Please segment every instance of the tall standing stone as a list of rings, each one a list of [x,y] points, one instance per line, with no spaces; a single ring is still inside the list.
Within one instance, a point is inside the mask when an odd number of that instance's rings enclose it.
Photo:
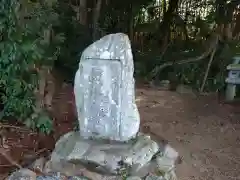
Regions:
[[[139,113],[135,101],[135,91],[133,74],[134,70],[133,59],[130,42],[128,36],[122,33],[115,34],[112,34],[105,36],[88,47],[83,51],[77,72],[76,71],[75,80],[74,91],[78,116],[80,131],[81,136],[85,138],[97,138],[121,141],[126,141],[135,137],[139,129],[140,119]]]

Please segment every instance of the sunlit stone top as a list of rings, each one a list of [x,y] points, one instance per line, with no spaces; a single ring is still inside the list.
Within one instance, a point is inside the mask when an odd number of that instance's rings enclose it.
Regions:
[[[99,138],[122,141],[126,141],[134,137],[139,129],[140,119],[138,110],[135,101],[135,94],[133,73],[134,69],[133,63],[133,59],[130,42],[128,36],[122,33],[115,34],[112,34],[105,36],[92,44],[83,51],[79,65],[78,71],[76,72],[74,90],[80,130],[81,136],[88,138]]]

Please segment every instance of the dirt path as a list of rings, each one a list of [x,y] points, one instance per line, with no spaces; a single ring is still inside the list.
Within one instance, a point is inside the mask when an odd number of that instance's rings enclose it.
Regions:
[[[161,91],[144,87],[145,88],[137,88],[137,102],[141,117],[141,127],[150,126],[150,131],[167,140],[179,153],[183,158],[183,163],[177,167],[177,174],[180,180],[240,180],[240,123],[238,123],[240,111],[240,107],[234,108],[226,105],[222,106],[218,104],[215,100],[209,97],[193,98],[187,95],[183,96],[173,92],[165,91]],[[6,141],[9,146],[8,153],[12,156],[14,160],[20,163],[26,160],[26,156],[37,156],[38,152],[43,150],[52,151],[55,141],[63,134],[72,130],[76,119],[73,90],[71,86],[62,86],[57,95],[54,102],[54,133],[47,137],[26,131],[22,132],[17,129],[15,131],[11,128],[5,133]],[[0,156],[0,174],[7,174],[15,169],[5,158]]]
[[[141,116],[142,126],[150,126],[151,131],[169,141],[169,142],[180,154],[183,158],[183,163],[177,167],[177,174],[180,180],[235,180],[240,179],[240,124],[237,123],[237,118],[240,117],[234,109],[226,105],[222,106],[212,100],[208,97],[202,97],[199,99],[194,98],[167,91],[160,91],[152,89],[141,88],[137,90],[137,96],[139,109]]]

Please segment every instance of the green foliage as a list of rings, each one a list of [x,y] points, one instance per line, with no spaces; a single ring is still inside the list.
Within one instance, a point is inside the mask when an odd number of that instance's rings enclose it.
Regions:
[[[202,48],[200,42],[188,42],[187,46],[183,46],[181,41],[179,44],[175,43],[168,48],[164,55],[165,56],[160,55],[155,51],[151,51],[144,53],[136,53],[135,58],[135,74],[140,77],[146,77],[149,73],[156,65],[156,64],[160,65],[170,61],[171,62],[197,57],[202,54],[204,50]],[[168,74],[170,72],[174,72],[178,78],[178,83],[190,85],[195,89],[199,89],[201,86],[207,64],[209,60],[209,56],[204,59],[198,62],[190,63],[179,65],[174,65],[166,68],[162,70],[160,74],[156,77],[159,81],[169,79]],[[207,91],[213,91],[215,92],[224,87],[225,83],[225,79],[227,74],[226,67],[228,64],[232,63],[232,57],[236,54],[236,50],[232,47],[236,47],[236,44],[233,44],[229,47],[225,46],[217,52],[210,70],[208,78],[206,82],[205,89]]]
[[[24,122],[25,125],[29,128],[33,129],[37,128],[40,132],[47,134],[50,134],[52,130],[53,126],[53,124],[52,120],[49,116],[48,113],[44,112],[42,112],[38,114],[34,113],[34,115],[33,113],[31,117],[26,119]]]
[[[240,53],[239,39],[234,40],[231,36],[231,32],[235,29],[228,28],[226,24],[231,23],[235,6],[239,5],[239,1],[213,1],[209,0],[193,1],[188,0],[184,1],[179,1],[179,6],[177,11],[172,18],[172,24],[170,24],[170,36],[166,44],[163,37],[159,36],[160,30],[153,33],[157,26],[164,17],[161,13],[158,21],[154,21],[160,14],[155,13],[151,14],[154,8],[159,8],[159,12],[164,10],[156,5],[153,5],[146,8],[145,14],[140,11],[141,18],[141,22],[135,27],[135,31],[145,33],[145,35],[154,34],[151,40],[147,40],[143,38],[143,43],[135,44],[134,45],[140,49],[135,56],[135,74],[143,77],[150,73],[155,67],[172,61],[174,65],[161,70],[161,72],[156,78],[160,80],[168,79],[168,72],[174,71],[180,83],[190,85],[197,89],[199,89],[202,84],[203,78],[205,74],[210,55],[203,59],[189,63],[183,63],[177,66],[174,62],[191,59],[196,59],[210,48],[209,42],[213,34],[218,34],[220,38],[214,58],[207,79],[205,87],[205,91],[217,91],[225,86],[225,79],[227,75],[226,67],[232,62],[232,57]],[[226,29],[222,29],[223,24]],[[154,37],[156,40],[156,45],[154,42]],[[143,51],[140,54],[139,51]]]
[[[63,2],[59,2],[58,6],[56,7],[56,11],[57,11],[59,15],[59,19],[60,23],[56,26],[54,28],[56,32],[63,32],[66,36],[63,47],[62,45],[61,47],[61,51],[57,60],[56,63],[57,66],[64,69],[64,70],[68,75],[67,80],[73,81],[74,76],[77,69],[80,58],[81,52],[92,42],[91,35],[88,28],[82,25],[74,18],[72,17],[76,17],[76,13],[74,12],[72,7],[67,3]]]
[[[38,73],[32,70],[34,65],[47,65],[51,67],[56,64],[63,67],[65,71],[69,71],[69,77],[73,80],[75,71],[78,67],[80,55],[84,48],[92,42],[91,36],[88,25],[83,26],[75,19],[76,15],[69,2],[52,0],[35,1],[31,0],[2,0],[0,10],[0,54],[0,84],[1,102],[4,106],[0,115],[2,120],[3,117],[14,117],[21,121],[31,128],[37,128],[46,133],[50,132],[52,125],[51,120],[46,112],[34,113],[35,109],[35,90],[38,85]],[[212,33],[214,25],[223,21],[221,17],[216,17],[217,13],[224,9],[219,6],[220,1],[203,0],[199,1],[183,1],[186,5],[183,10],[178,9],[172,18],[173,22],[170,26],[170,30],[169,45],[166,52],[161,52],[162,39],[159,38],[159,29],[163,15],[163,7],[156,7],[156,0],[130,0],[126,1],[104,1],[99,22],[99,29],[103,30],[108,33],[119,32],[127,32],[136,31],[154,35],[155,40],[150,36],[144,38],[144,43],[140,45],[133,41],[133,47],[141,47],[142,52],[140,54],[137,48],[133,49],[136,53],[134,54],[136,75],[141,76],[146,76],[156,66],[171,61],[177,61],[191,57],[196,57],[206,50],[206,40],[208,35]],[[226,66],[231,63],[231,58],[234,54],[240,53],[239,42],[232,41],[223,43],[225,47],[220,47],[215,56],[206,84],[206,89],[211,90],[215,90],[221,88],[224,84],[224,79],[226,75]],[[168,72],[173,70],[178,77],[181,83],[190,84],[198,89],[201,85],[209,57],[199,62],[191,64],[175,65],[171,69],[167,69],[158,76],[159,80],[166,79]],[[50,43],[45,39],[47,30],[53,30],[55,35],[51,37]],[[201,12],[208,8],[207,14],[202,15]],[[186,40],[181,39],[182,34],[186,35]],[[88,11],[88,19],[92,18]],[[148,18],[144,15],[148,12]],[[230,9],[226,5],[226,9]],[[219,11],[215,8],[218,7]]]
[[[58,14],[55,13],[53,9],[54,5],[54,1],[49,1],[33,2],[25,0],[16,1],[14,0],[2,0],[0,12],[1,16],[0,21],[0,35],[1,40],[0,45],[0,78],[1,100],[4,106],[4,108],[1,113],[1,118],[10,116],[24,122],[33,112],[35,108],[35,99],[34,92],[38,84],[38,74],[33,69],[33,65],[53,65],[54,60],[57,58],[60,48],[60,42],[64,39],[63,34],[58,34],[51,39],[51,43],[46,42],[44,33],[58,22]],[[51,122],[33,117],[31,119],[32,123],[31,127],[37,127],[42,129],[43,123],[48,123],[44,125],[45,128],[51,129],[49,122]],[[29,124],[29,121],[24,123]]]

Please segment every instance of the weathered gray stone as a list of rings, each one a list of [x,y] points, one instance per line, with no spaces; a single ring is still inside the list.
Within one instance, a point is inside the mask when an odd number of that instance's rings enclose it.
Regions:
[[[145,165],[139,169],[134,169],[136,168],[132,167],[131,170],[130,174],[133,176],[137,176],[142,178],[146,177],[149,173],[154,173],[157,169],[157,164],[155,160],[152,160]]]
[[[150,136],[140,135],[137,139],[136,143],[132,146],[129,153],[127,157],[125,157],[124,162],[131,165],[135,165],[136,170],[140,169],[142,167],[146,164],[152,159],[153,155],[157,153],[159,149],[159,147],[157,143],[151,140]]]
[[[165,177],[154,175],[155,174],[151,174],[147,176],[145,180],[168,180],[164,178]]]
[[[171,171],[174,167],[175,168],[174,162],[175,163],[173,160],[165,156],[159,156],[159,158],[158,156],[156,160],[157,162],[157,166],[160,171],[167,172]]]
[[[137,137],[135,141],[129,141],[128,143],[116,142],[112,142],[111,144],[101,140],[87,140],[82,138],[78,132],[71,132],[59,139],[53,152],[51,157],[51,161],[55,162],[59,162],[60,160],[69,161],[78,161],[82,163],[93,163],[100,170],[110,173],[120,173],[123,168],[130,167],[134,167],[135,171],[139,169],[149,162],[153,156],[158,150],[158,144],[151,140],[149,136],[141,135]],[[81,153],[76,153],[77,151]],[[62,148],[67,147],[69,148]]]
[[[157,166],[159,170],[164,172],[167,173],[165,172],[170,172],[171,170],[175,168],[175,163],[177,159],[179,156],[178,152],[169,145],[168,144],[165,148],[164,153],[163,151],[162,155],[158,155],[156,158]]]
[[[82,54],[79,66],[75,76],[75,81],[74,90],[81,136],[85,138],[98,138],[122,141],[127,141],[135,137],[139,129],[140,121],[139,113],[135,101],[135,91],[134,86],[135,82],[133,76],[134,67],[133,64],[133,59],[130,42],[128,36],[121,33],[113,34],[105,36],[88,47],[84,51]]]
[[[56,172],[60,172],[66,175],[67,176],[78,176],[82,175],[82,172],[85,171],[86,168],[82,165],[80,164],[76,164],[72,163],[62,160],[57,162],[50,161],[46,162],[43,171],[43,173],[47,174]]]
[[[65,161],[56,162],[50,161],[48,161],[45,166],[45,171],[43,172],[47,174],[55,172],[60,172],[68,176],[72,177],[76,177],[83,176],[93,180],[122,180],[120,176],[112,176],[100,174],[89,170],[85,168],[82,164],[78,163],[74,163]]]
[[[141,178],[136,176],[131,176],[126,179],[127,180],[141,180]]]
[[[172,148],[169,144],[165,146],[163,155],[168,157],[169,158],[174,160],[175,161],[179,158],[179,154],[173,147]]]
[[[175,172],[175,163],[177,159],[179,156],[178,152],[169,145],[168,144],[165,148],[164,152],[160,155],[157,155],[156,159],[158,171],[161,172],[166,180],[177,180],[177,178]]]
[[[171,171],[165,174],[164,178],[167,180],[177,180],[178,179],[175,173],[175,171],[173,168]]]
[[[36,180],[62,180],[67,179],[69,178],[65,175],[59,172],[55,172],[57,173],[53,173],[44,175],[40,175],[36,177]],[[89,180],[83,177],[79,177],[78,180]]]
[[[45,158],[43,157],[40,158],[36,160],[35,161],[32,165],[32,167],[31,165],[32,169],[37,170],[41,172],[43,172],[44,166],[46,162]]]
[[[11,174],[7,179],[10,180],[27,180],[36,179],[37,176],[35,175],[37,174],[32,171],[28,169],[24,169],[26,168],[22,169],[21,169]]]
[[[81,141],[82,138],[78,135],[80,134],[76,132],[70,132],[64,135],[56,142],[54,151],[52,153],[51,157],[52,161],[60,161],[61,159],[66,160],[75,159],[75,156],[80,157],[78,156],[82,157],[82,155],[86,153],[90,147],[90,144],[84,141]]]

